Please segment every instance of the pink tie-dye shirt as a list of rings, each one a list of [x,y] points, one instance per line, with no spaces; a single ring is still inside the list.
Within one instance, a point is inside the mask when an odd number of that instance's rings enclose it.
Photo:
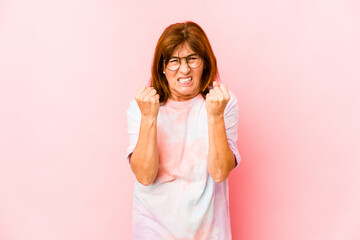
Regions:
[[[160,107],[158,115],[157,128],[157,139],[159,158],[159,167],[157,176],[151,185],[144,186],[135,179],[133,210],[133,240],[227,240],[231,239],[228,192],[228,180],[217,184],[207,172],[207,159],[209,143],[208,134],[207,115],[204,98],[200,94],[193,99],[181,102],[169,100],[166,105]],[[226,132],[229,145],[235,156],[236,167],[240,161],[240,156],[236,145],[237,135],[238,109],[237,100],[234,94],[230,92],[230,98],[224,113]],[[127,111],[128,129],[130,144],[126,151],[128,159],[136,146],[141,118],[141,113],[136,101],[132,100]]]

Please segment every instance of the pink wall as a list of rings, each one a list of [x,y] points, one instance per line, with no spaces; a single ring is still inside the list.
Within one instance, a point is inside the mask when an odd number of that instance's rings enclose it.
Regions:
[[[316,0],[294,1],[185,1],[113,1],[78,0],[48,1],[0,0],[0,233],[0,240],[110,240],[131,238],[131,209],[134,178],[125,157],[125,149],[128,143],[126,131],[126,109],[137,88],[149,79],[151,61],[156,42],[165,27],[174,22],[189,20],[197,21],[207,33],[217,57],[223,82],[237,95],[240,106],[239,138],[238,145],[243,161],[230,177],[230,201],[234,240],[360,240],[360,26],[360,3],[352,0],[324,1]]]

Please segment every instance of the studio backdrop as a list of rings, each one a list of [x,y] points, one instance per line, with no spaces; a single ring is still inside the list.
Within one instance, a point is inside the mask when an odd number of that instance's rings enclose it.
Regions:
[[[207,33],[217,59],[221,81],[237,96],[239,107],[238,148],[243,161],[229,176],[231,225],[234,240],[360,240],[360,6],[359,1],[345,0],[323,0],[188,1],[49,0],[0,0],[0,240],[130,240],[133,192],[135,179],[126,157],[125,150],[129,143],[126,128],[126,109],[140,86],[148,84],[153,54],[158,38],[169,24],[191,20],[198,23]]]

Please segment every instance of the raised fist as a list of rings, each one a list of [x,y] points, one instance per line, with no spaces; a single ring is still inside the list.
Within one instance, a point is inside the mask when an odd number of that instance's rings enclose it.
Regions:
[[[206,102],[205,104],[208,115],[216,116],[220,116],[223,115],[225,108],[227,104],[230,99],[230,95],[228,90],[226,86],[215,81],[213,83],[213,87],[206,96]]]
[[[141,87],[140,87],[135,97],[135,99],[140,109],[142,117],[157,117],[157,116],[159,109],[160,104],[159,103],[159,96],[156,91],[153,87],[149,87],[143,86]]]

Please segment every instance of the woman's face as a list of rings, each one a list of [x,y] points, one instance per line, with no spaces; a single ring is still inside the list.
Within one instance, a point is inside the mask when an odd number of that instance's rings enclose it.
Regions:
[[[170,99],[177,101],[183,101],[191,99],[198,95],[200,91],[200,84],[203,71],[203,62],[202,60],[200,66],[194,69],[190,68],[186,62],[186,58],[181,59],[181,63],[180,67],[176,70],[172,71],[166,68],[165,63],[163,67],[168,82],[171,93]],[[178,58],[186,57],[190,55],[195,53],[190,47],[187,43],[177,46],[172,54],[172,57],[180,57]]]

